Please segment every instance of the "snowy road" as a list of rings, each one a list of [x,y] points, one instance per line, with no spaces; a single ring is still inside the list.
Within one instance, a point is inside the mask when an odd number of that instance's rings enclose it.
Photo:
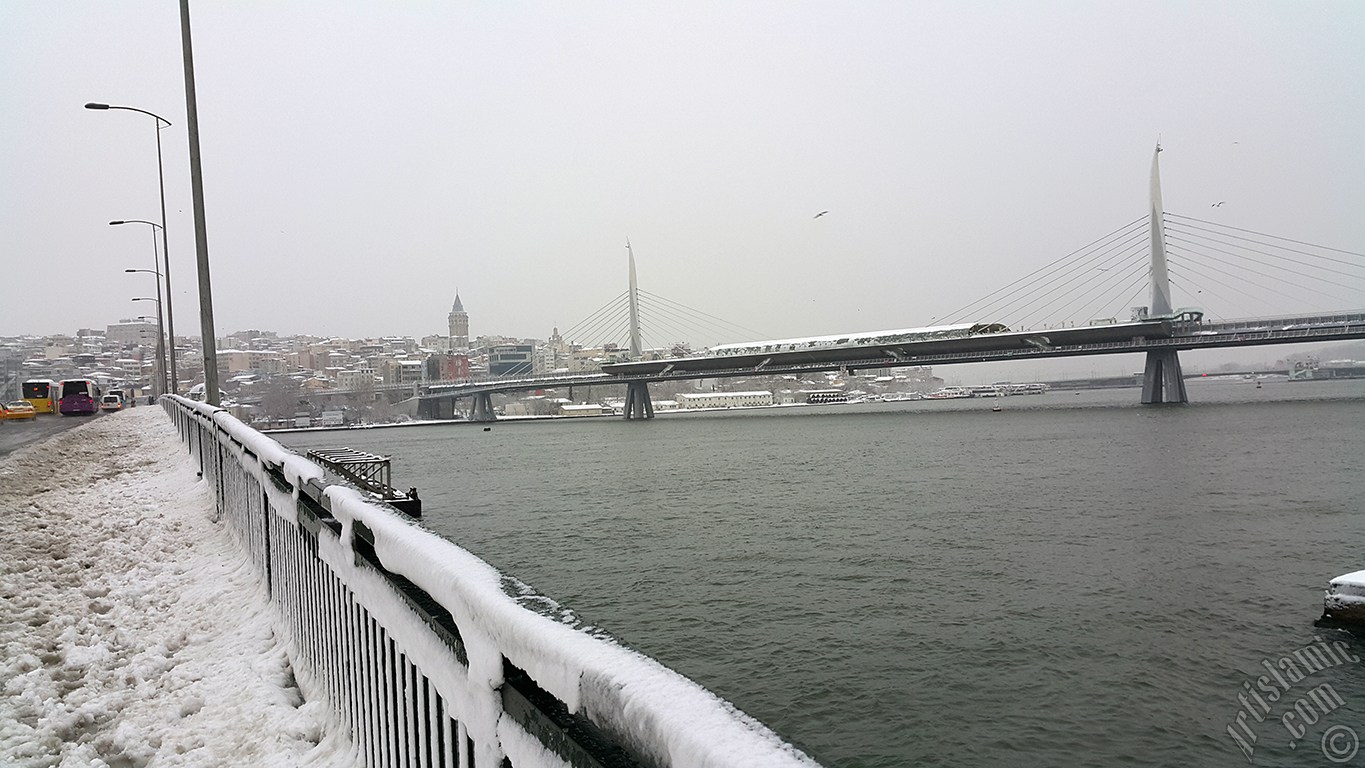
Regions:
[[[31,420],[7,420],[0,423],[0,457],[4,457],[18,448],[43,440],[51,436],[99,417],[60,416],[55,414],[43,414]]]
[[[0,458],[0,530],[7,532],[0,569],[0,765],[27,768],[55,766],[345,766],[353,763],[345,744],[319,704],[301,701],[260,584],[225,530],[212,520],[214,504],[161,408],[146,407],[88,421]]]

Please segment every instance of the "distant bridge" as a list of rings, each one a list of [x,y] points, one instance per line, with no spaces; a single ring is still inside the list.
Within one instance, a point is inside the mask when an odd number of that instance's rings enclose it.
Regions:
[[[1176,323],[1161,321],[981,335],[960,339],[903,344],[873,345],[856,348],[830,348],[771,353],[743,358],[705,356],[633,362],[606,366],[611,372],[521,378],[428,386],[419,407],[425,417],[452,416],[455,399],[473,399],[472,419],[493,420],[491,394],[560,387],[616,385],[627,386],[627,418],[648,418],[652,414],[646,384],[661,381],[863,370],[917,366],[1148,352],[1169,353],[1187,350],[1365,339],[1365,310],[1329,315],[1253,318],[1207,323]]]

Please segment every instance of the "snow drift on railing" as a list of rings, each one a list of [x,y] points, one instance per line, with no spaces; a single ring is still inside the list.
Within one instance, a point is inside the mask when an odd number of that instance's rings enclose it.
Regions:
[[[346,486],[330,485],[324,489],[331,513],[342,526],[340,566],[354,561],[358,524],[372,534],[375,554],[383,569],[412,581],[450,612],[458,626],[468,654],[468,682],[494,691],[503,684],[504,657],[575,713],[581,713],[644,757],[663,766],[817,766],[816,762],[726,701],[649,657],[523,606],[503,589],[504,576],[482,559]],[[212,421],[267,464],[281,468],[297,492],[303,483],[322,480],[323,470],[223,411],[204,404],[176,398]],[[518,748],[501,737],[522,741],[520,729],[504,728],[506,718],[494,713],[469,713],[491,715],[504,747],[526,755],[525,746]],[[437,681],[450,676],[438,670],[426,670]],[[458,695],[464,703],[478,709],[487,706]],[[415,648],[417,657],[429,655]]]

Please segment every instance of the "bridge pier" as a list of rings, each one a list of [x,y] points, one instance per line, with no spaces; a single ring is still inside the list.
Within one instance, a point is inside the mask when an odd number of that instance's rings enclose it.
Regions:
[[[428,397],[418,399],[417,412],[417,418],[424,420],[437,420],[444,419],[449,420],[455,418],[455,398],[432,398]]]
[[[496,421],[496,414],[492,406],[490,393],[485,392],[473,395],[473,405],[470,420],[477,422],[489,422]]]
[[[1177,351],[1173,349],[1148,351],[1143,381],[1142,404],[1187,403],[1188,399]]]
[[[624,415],[627,420],[642,419],[654,419],[654,411],[646,382],[629,382],[627,386],[627,390],[625,402]]]

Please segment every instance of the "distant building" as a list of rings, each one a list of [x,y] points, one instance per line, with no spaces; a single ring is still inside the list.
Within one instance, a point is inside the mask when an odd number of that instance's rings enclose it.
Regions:
[[[426,360],[426,381],[464,381],[470,379],[470,363],[468,355],[456,353],[448,354],[432,354]]]
[[[385,361],[382,370],[382,377],[385,384],[394,385],[405,385],[416,384],[422,382],[423,361],[416,359],[405,358]]]
[[[718,392],[678,395],[678,401],[683,409],[741,407],[772,406],[774,402],[772,393],[768,391],[750,391],[748,392]]]
[[[372,389],[375,385],[375,374],[372,368],[366,367],[362,368],[339,371],[336,376],[337,388],[344,390],[359,390]]]
[[[468,314],[464,308],[457,290],[451,311],[448,316],[449,342],[449,349],[456,351],[467,351],[469,347],[469,325]]]
[[[490,347],[488,354],[488,371],[491,376],[530,376],[534,370],[535,345],[526,344],[509,344]]]
[[[105,338],[108,343],[116,347],[137,346],[156,346],[157,324],[139,320],[120,320],[120,322],[106,326]]]
[[[264,373],[281,374],[286,372],[287,364],[285,356],[278,352],[268,350],[250,349],[246,350],[228,349],[219,352],[220,368],[224,367],[222,361],[226,363],[226,373],[235,373],[253,371]]]

